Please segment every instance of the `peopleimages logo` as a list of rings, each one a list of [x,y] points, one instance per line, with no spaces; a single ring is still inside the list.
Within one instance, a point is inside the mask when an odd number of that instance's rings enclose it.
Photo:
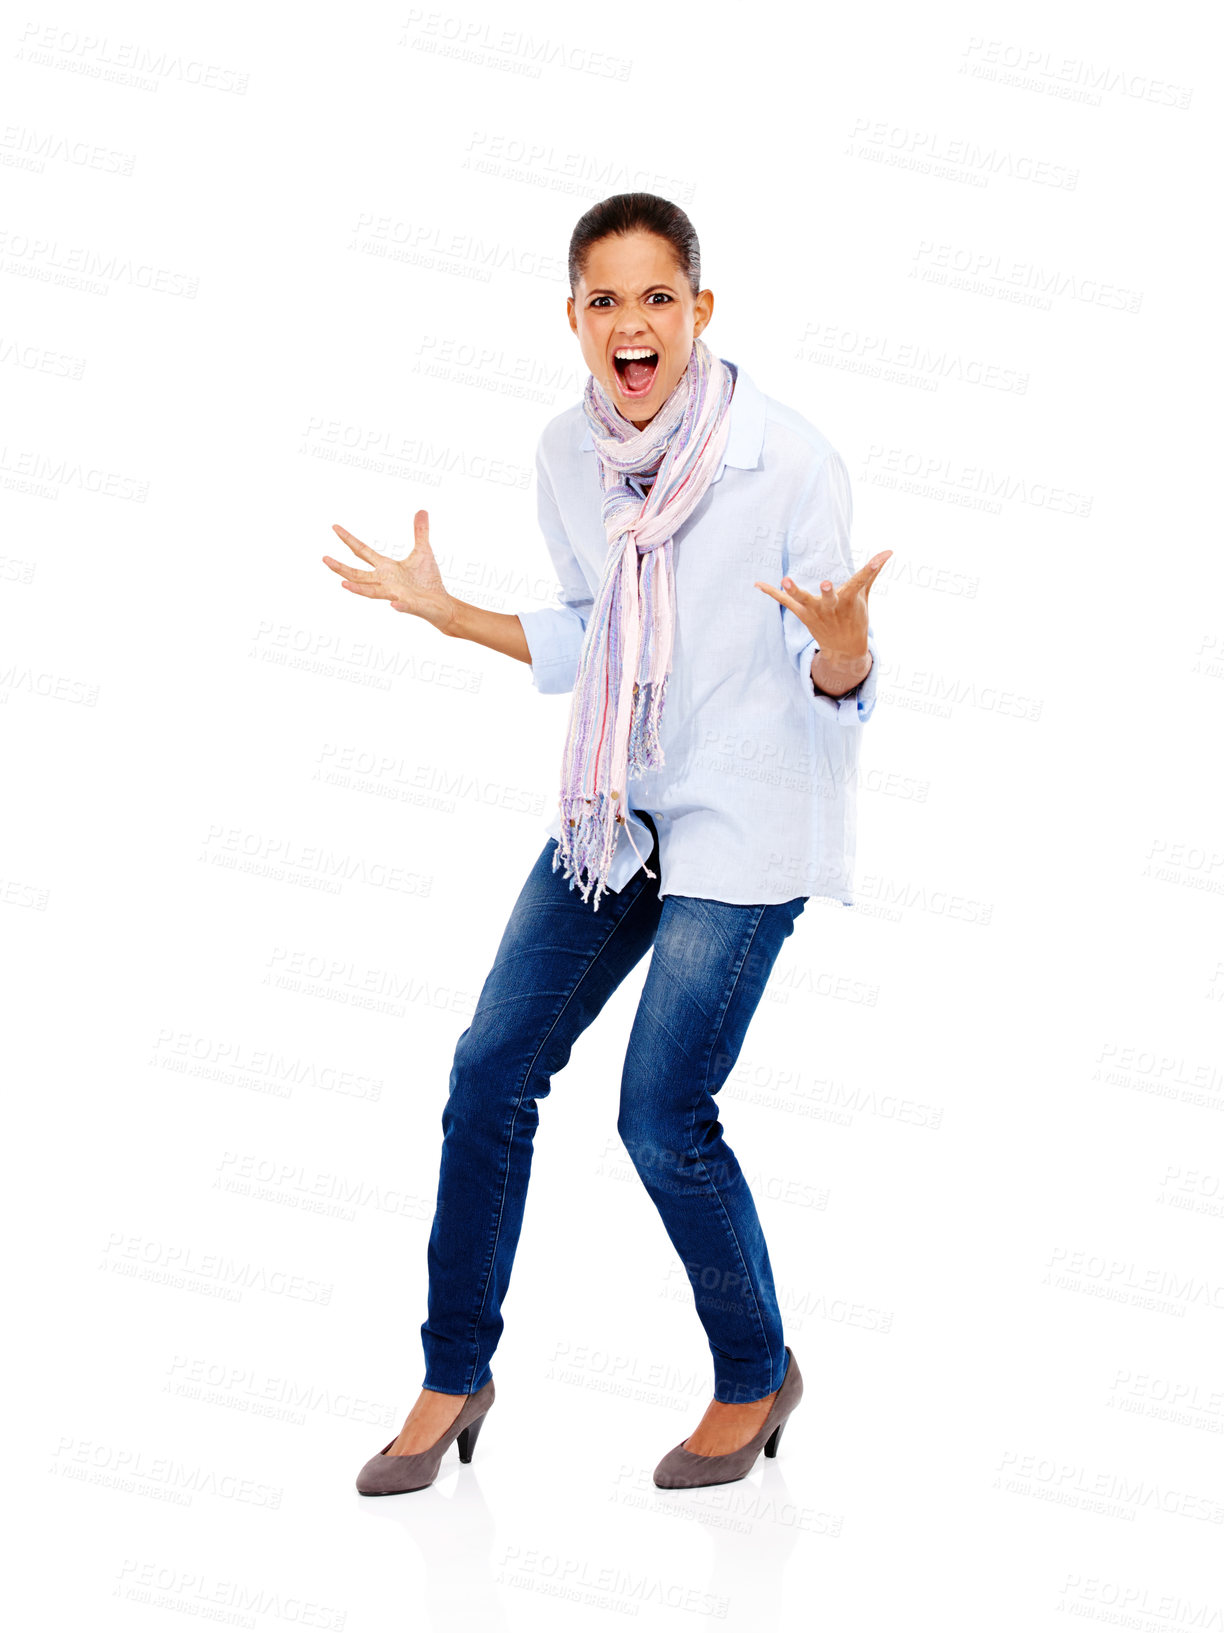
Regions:
[[[1144,74],[1129,73],[1114,67],[1019,44],[972,35],[964,50],[958,72],[974,77],[1047,94],[1099,107],[1103,93],[1118,93],[1133,100],[1143,101],[1186,111],[1190,105],[1194,89]]]
[[[597,78],[627,82],[632,70],[632,60],[598,50],[512,28],[502,28],[481,19],[414,7],[409,10],[399,45],[531,78],[540,78],[544,68],[556,68]]]
[[[895,164],[920,173],[926,173],[984,188],[994,176],[1071,191],[1078,186],[1079,171],[1057,162],[993,145],[984,145],[974,137],[954,136],[897,123],[858,117],[849,135],[847,151],[853,156]]]
[[[1134,315],[1139,312],[1144,297],[1142,293],[1097,277],[1090,277],[965,246],[922,239],[915,253],[909,276],[972,293],[980,293],[1049,311],[1056,296]]]

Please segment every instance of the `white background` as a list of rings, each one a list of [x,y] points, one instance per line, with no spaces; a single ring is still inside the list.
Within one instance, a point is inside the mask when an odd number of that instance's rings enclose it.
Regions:
[[[456,12],[373,5],[320,12],[62,6],[5,23],[2,314],[4,836],[1,899],[10,1054],[9,1237],[16,1293],[8,1486],[32,1524],[22,1625],[179,1629],[193,1616],[252,1628],[687,1628],[704,1612],[731,1628],[1054,1630],[1128,1611],[1139,1629],[1219,1614],[1224,1492],[1221,834],[1217,788],[1224,650],[1214,476],[1218,460],[1213,56],[1189,6],[855,8],[467,6]],[[503,611],[550,605],[554,591],[529,475],[541,426],[579,397],[586,373],[565,319],[564,255],[577,216],[603,196],[637,187],[675,199],[695,220],[716,305],[707,340],[831,438],[854,477],[856,558],[895,551],[872,596],[882,695],[863,737],[856,908],[813,901],[788,944],[721,1101],[728,1138],[753,1182],[806,1395],[777,1458],[734,1486],[664,1494],[649,1471],[699,1420],[713,1380],[686,1278],[614,1132],[620,1061],[646,964],[622,988],[544,1100],[531,1195],[495,1370],[499,1398],[469,1468],[450,1453],[435,1487],[379,1502],[355,1494],[355,1471],[395,1433],[420,1384],[427,1241],[449,1064],[519,887],[543,843],[569,698],[538,696],[526,667],[346,593],[322,563],[336,520],[382,551],[406,555],[418,506],[455,593]]]

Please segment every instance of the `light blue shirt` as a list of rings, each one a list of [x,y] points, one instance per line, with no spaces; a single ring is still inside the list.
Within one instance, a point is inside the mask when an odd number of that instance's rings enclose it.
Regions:
[[[874,664],[862,684],[838,700],[815,691],[809,672],[818,643],[797,616],[753,585],[758,578],[779,588],[784,574],[811,591],[826,577],[839,586],[854,570],[850,547],[852,501],[846,464],[825,437],[798,413],[762,393],[742,370],[728,362],[736,377],[724,458],[697,507],[672,537],[676,606],[672,666],[660,722],[661,769],[628,779],[628,809],[649,811],[660,834],[659,893],[700,897],[735,904],[780,903],[800,896],[827,895],[851,906],[859,734],[874,708],[878,661],[872,630],[867,637]],[[581,402],[547,422],[537,449],[538,517],[560,585],[558,606],[520,613],[536,688],[543,693],[572,692],[585,630],[608,556],[597,456]],[[618,830],[607,888],[619,892],[641,865],[628,833],[645,859],[652,846],[650,831],[633,815]],[[560,838],[560,812],[554,803],[547,833]]]

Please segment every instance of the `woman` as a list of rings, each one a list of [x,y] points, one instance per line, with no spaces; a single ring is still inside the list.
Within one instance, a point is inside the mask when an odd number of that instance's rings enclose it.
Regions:
[[[590,373],[582,401],[545,426],[537,458],[539,519],[561,584],[560,606],[513,615],[478,609],[447,592],[429,546],[426,511],[415,515],[415,551],[402,562],[381,556],[336,526],[366,570],[323,558],[348,589],[529,664],[538,691],[573,691],[557,815],[516,903],[451,1070],[435,1215],[429,1243],[424,1386],[399,1435],[361,1469],[358,1490],[376,1495],[428,1486],[452,1441],[466,1462],[495,1394],[490,1370],[523,1214],[539,1107],[574,1044],[627,974],[654,947],[625,1058],[617,1128],[688,1272],[714,1361],[714,1397],[697,1428],[658,1463],[657,1486],[699,1486],[743,1478],[762,1449],[771,1457],[803,1384],[783,1331],[766,1244],[748,1185],[723,1134],[714,1097],[733,1065],[783,942],[812,893],[849,899],[858,732],[873,707],[875,679],[866,594],[891,551],[850,573],[848,476],[838,454],[804,418],[761,394],[741,369],[715,356],[700,337],[713,315],[713,293],[701,289],[698,239],[682,209],[650,194],[614,195],[583,215],[570,240],[568,318]]]

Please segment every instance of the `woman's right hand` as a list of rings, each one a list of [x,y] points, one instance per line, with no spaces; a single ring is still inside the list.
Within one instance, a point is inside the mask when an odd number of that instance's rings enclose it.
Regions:
[[[458,606],[445,587],[428,539],[428,511],[420,510],[414,516],[415,547],[410,555],[400,561],[381,555],[336,523],[332,528],[341,539],[370,569],[364,570],[347,565],[327,556],[322,557],[325,564],[341,577],[343,588],[363,596],[389,600],[394,610],[420,616],[444,633],[455,620]]]

